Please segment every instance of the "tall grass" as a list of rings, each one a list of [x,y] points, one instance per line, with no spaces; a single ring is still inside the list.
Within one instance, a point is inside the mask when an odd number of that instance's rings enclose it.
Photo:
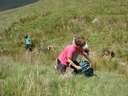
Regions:
[[[127,38],[128,40],[127,23],[128,19],[127,0],[119,1],[121,0],[94,0],[90,1],[86,0],[40,0],[33,4],[19,8],[10,10],[4,12],[0,12],[0,75],[0,95],[5,96],[86,96],[122,96],[127,96],[128,82],[127,74],[128,50],[127,52],[128,45]],[[55,60],[61,50],[68,44],[72,42],[73,33],[77,32],[84,36],[88,41],[91,52],[91,56],[93,60],[96,65],[96,72],[98,75],[98,77],[87,78],[82,75],[73,75],[69,74],[64,76],[64,78],[54,70],[54,66]],[[33,53],[26,53],[24,47],[24,37],[26,32],[30,32],[32,37],[32,41],[34,45]],[[101,55],[104,49],[111,50],[115,52],[115,57],[111,60],[103,58]],[[46,48],[50,44],[56,45],[54,52],[49,51],[49,52],[44,53],[38,50],[40,48]],[[121,65],[120,61],[121,62],[125,63],[126,66]]]
[[[46,0],[41,0],[35,4],[30,5],[19,9],[15,9],[15,12],[11,12],[11,13],[6,12],[3,14],[1,14],[1,45],[1,50],[6,46],[10,46],[17,48],[18,36],[21,32],[22,36],[21,35],[22,40],[26,32],[31,32],[33,36],[34,41],[38,43],[43,39],[46,41],[48,41],[56,39],[56,35],[59,36],[63,37],[68,39],[67,35],[68,33],[68,36],[72,37],[72,32],[79,32],[89,38],[90,45],[97,50],[101,50],[101,46],[113,48],[114,51],[118,47],[124,47],[126,48],[128,44],[127,43],[128,34],[127,29],[127,17],[128,19],[126,7],[127,0],[121,1],[110,1],[110,0],[106,2],[104,0],[101,2],[100,0],[86,1],[82,0],[78,1],[74,0],[68,1],[56,1],[50,0],[44,1]],[[92,23],[94,19],[98,20],[94,23]],[[3,20],[2,21],[3,18],[7,19],[7,21]],[[13,49],[9,48],[11,49],[7,51],[13,51]],[[119,6],[117,7],[112,7],[116,5],[115,4]],[[48,6],[47,5],[51,3],[53,4]],[[68,40],[64,40],[65,43]],[[19,12],[17,11],[20,10]]]
[[[51,63],[46,61],[42,62],[27,63],[23,63],[17,62],[11,58],[5,57],[1,57],[0,61],[1,61],[0,69],[0,73],[1,85],[3,84],[3,85],[0,90],[2,96],[71,96],[85,96],[83,95],[90,96],[103,96],[101,95],[107,96],[111,96],[115,95],[118,96],[122,96],[120,95],[126,96],[128,95],[127,92],[128,84],[127,86],[128,79],[122,75],[118,75],[113,73],[97,72],[97,77],[88,78],[83,75],[74,75],[72,76],[71,74],[63,76],[59,75],[56,71]]]

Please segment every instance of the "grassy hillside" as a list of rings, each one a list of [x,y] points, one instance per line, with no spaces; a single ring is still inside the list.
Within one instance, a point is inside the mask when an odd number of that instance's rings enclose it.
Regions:
[[[61,44],[68,41],[69,39],[71,42],[72,33],[75,32],[79,32],[89,39],[89,41],[91,48],[97,50],[95,51],[100,51],[106,48],[111,49],[117,52],[118,57],[122,57],[126,59],[128,58],[128,49],[127,51],[128,44],[127,40],[128,36],[127,27],[128,15],[127,4],[127,0],[122,1],[118,0],[114,1],[110,0],[106,2],[105,0],[95,0],[91,1],[83,0],[78,0],[80,1],[75,0],[67,1],[68,0],[63,1],[59,0],[53,1],[55,0],[41,0],[36,3],[29,5],[25,7],[16,9],[1,13],[0,21],[1,37],[0,36],[1,41],[0,43],[1,47],[1,51],[5,51],[10,53],[12,52],[16,53],[19,49],[18,44],[19,34],[21,35],[20,38],[25,39],[23,37],[26,32],[31,32],[34,40],[35,44],[38,45],[42,43],[50,42],[55,43],[60,40],[65,38]],[[56,38],[56,35],[60,37]],[[58,42],[56,43],[59,45],[60,45]]]
[[[64,77],[58,74],[57,73],[54,69],[52,64],[47,64],[47,62],[45,61],[41,62],[37,62],[33,64],[27,63],[23,63],[15,62],[12,58],[2,57],[0,60],[0,61],[2,65],[0,65],[0,79],[1,77],[0,86],[0,90],[1,96],[86,96],[104,96],[126,96],[128,95],[127,91],[128,87],[128,78],[122,75],[120,75],[112,73],[100,72],[96,72],[97,76],[96,76],[89,78],[88,78],[83,75],[76,75],[66,74]]]
[[[38,2],[22,7],[1,12],[0,13],[0,94],[4,96],[71,96],[95,96],[127,96],[128,82],[128,77],[127,79],[128,71],[127,72],[128,64],[128,7],[128,0],[90,0],[39,0]],[[89,47],[91,51],[91,56],[96,65],[96,68],[98,77],[87,78],[82,75],[74,76],[68,76],[68,75],[64,78],[55,72],[54,65],[56,57],[60,51],[64,48],[64,46],[72,42],[73,33],[77,32],[84,36],[88,41]],[[34,47],[33,52],[28,55],[25,51],[24,46],[24,37],[26,32],[30,32],[32,37]],[[102,57],[103,50],[113,50],[116,56],[111,60]],[[52,44],[56,47],[54,52],[46,52],[48,53],[39,52],[38,48],[44,48],[50,44]]]
[[[50,44],[54,44],[57,48],[56,49],[57,54],[65,45],[69,44],[72,40],[73,33],[77,32],[87,38],[90,48],[91,52],[95,53],[95,57],[93,56],[96,63],[101,64],[98,66],[104,66],[104,61],[101,55],[103,52],[103,50],[111,50],[115,52],[115,54],[116,58],[111,62],[107,62],[107,65],[113,65],[113,61],[115,66],[119,65],[115,62],[126,64],[128,63],[128,49],[127,51],[128,45],[128,34],[127,25],[128,19],[127,0],[122,1],[118,0],[108,0],[107,2],[104,0],[95,0],[91,1],[85,0],[69,0],[71,1],[65,0],[66,1],[60,0],[39,0],[39,1],[30,5],[23,7],[7,11],[1,13],[0,22],[0,53],[6,55],[11,55],[16,56],[14,55],[21,53],[19,52],[24,52],[24,36],[26,32],[30,32],[32,36],[33,42],[35,49],[46,46]],[[118,67],[115,68],[118,69]]]

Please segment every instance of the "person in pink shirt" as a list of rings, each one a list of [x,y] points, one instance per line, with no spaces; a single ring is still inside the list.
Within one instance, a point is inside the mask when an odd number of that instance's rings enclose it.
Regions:
[[[76,38],[74,43],[69,45],[64,48],[64,49],[59,55],[57,59],[57,69],[61,74],[62,72],[62,74],[66,72],[66,68],[69,67],[73,68],[75,70],[73,71],[78,70],[81,68],[77,62],[76,60],[78,55],[83,55],[90,63],[91,65],[91,61],[88,54],[83,50],[83,46],[86,44],[84,38],[83,37],[80,37]]]

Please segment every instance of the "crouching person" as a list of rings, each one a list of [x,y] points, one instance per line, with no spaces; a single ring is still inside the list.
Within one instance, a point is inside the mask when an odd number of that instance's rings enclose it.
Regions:
[[[75,39],[75,43],[73,44],[71,44],[64,48],[64,49],[59,55],[57,59],[57,69],[60,73],[64,74],[66,71],[67,67],[70,67],[74,69],[74,72],[76,72],[76,71],[81,69],[81,67],[77,61],[76,60],[78,55],[83,55],[89,62],[90,65],[91,63],[91,61],[88,54],[83,50],[83,46],[86,44],[84,39],[82,36],[81,38],[77,38]]]

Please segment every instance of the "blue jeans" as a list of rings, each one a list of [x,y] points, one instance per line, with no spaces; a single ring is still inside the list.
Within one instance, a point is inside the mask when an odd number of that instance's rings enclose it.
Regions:
[[[26,46],[26,50],[32,51],[31,44],[26,44],[25,48]]]

